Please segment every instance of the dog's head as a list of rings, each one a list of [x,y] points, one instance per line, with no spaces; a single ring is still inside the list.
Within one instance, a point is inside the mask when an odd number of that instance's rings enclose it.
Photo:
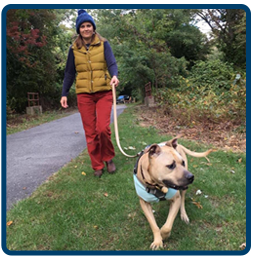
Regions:
[[[148,171],[154,181],[159,184],[168,187],[175,189],[182,190],[187,189],[187,186],[192,183],[194,179],[194,175],[187,170],[185,166],[185,162],[181,155],[180,155],[176,149],[178,144],[176,138],[164,144],[166,145],[161,147],[157,144],[153,144],[147,149],[149,160],[149,166]]]

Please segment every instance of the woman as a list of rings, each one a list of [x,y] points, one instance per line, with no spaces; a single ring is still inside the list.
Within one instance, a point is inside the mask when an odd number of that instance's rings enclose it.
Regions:
[[[62,97],[60,102],[62,107],[67,108],[67,96],[70,88],[74,81],[76,73],[76,90],[78,107],[81,117],[86,137],[88,150],[91,160],[92,168],[95,170],[94,175],[98,177],[102,176],[105,161],[108,173],[113,173],[116,169],[115,165],[112,159],[115,155],[114,148],[111,140],[110,117],[112,106],[112,96],[111,85],[113,84],[117,87],[119,83],[117,76],[118,72],[116,61],[110,46],[108,42],[96,32],[96,26],[92,17],[84,10],[79,10],[76,22],[76,29],[78,36],[69,51],[66,67],[62,93]]]

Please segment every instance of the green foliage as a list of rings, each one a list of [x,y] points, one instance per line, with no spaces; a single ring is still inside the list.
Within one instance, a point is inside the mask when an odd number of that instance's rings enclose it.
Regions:
[[[208,43],[206,35],[202,34],[200,30],[196,27],[194,25],[192,18],[191,10],[186,9],[182,10],[178,9],[172,10],[166,10],[164,22],[160,28],[161,33],[161,37],[166,43],[172,55],[177,58],[185,57],[188,62],[189,68],[193,65],[195,61],[200,60],[205,60],[206,56],[209,52],[210,47]],[[172,21],[172,23],[170,24],[165,21]]]
[[[205,91],[213,90],[216,94],[220,94],[224,91],[228,91],[230,89],[231,85],[231,80],[234,79],[235,75],[234,70],[231,64],[225,63],[217,59],[218,60],[198,61],[193,67],[188,78],[190,82],[191,85],[195,87],[203,87]]]
[[[62,83],[68,48],[71,42],[70,34],[66,32],[65,28],[58,26],[65,16],[65,12],[56,11],[52,9],[12,9],[7,12],[7,101],[9,106],[12,111],[23,112],[27,105],[27,92],[38,92],[40,97],[40,102],[44,109],[50,109],[56,107],[59,103],[61,92],[61,88],[59,87]]]
[[[196,76],[192,75],[187,79],[181,77],[180,84],[180,88],[178,89],[165,88],[160,90],[156,93],[156,101],[165,111],[165,113],[172,117],[173,113],[182,113],[184,124],[189,126],[194,121],[198,121],[209,120],[215,122],[218,120],[228,120],[240,122],[244,127],[246,123],[246,80],[243,78],[237,81],[234,79],[236,75],[230,76],[234,80],[227,78],[228,79],[223,78],[221,83],[217,83],[214,79],[219,77],[209,78],[214,81],[212,83],[207,76],[200,78],[199,74],[196,74]],[[201,79],[201,84],[197,84],[197,78]],[[202,71],[203,75],[204,71]]]
[[[246,65],[246,12],[242,9],[203,9],[199,10],[195,10],[196,14],[207,23],[210,27],[217,47],[224,53],[224,57],[226,62],[232,63],[236,66],[241,69],[245,69]]]
[[[231,86],[231,80],[235,78],[234,65],[245,70],[246,14],[241,10],[215,9],[194,10],[188,9],[131,9],[127,10],[121,9],[93,9],[88,11],[97,22],[97,31],[110,42],[118,64],[120,85],[117,90],[119,93],[132,95],[139,100],[143,100],[145,83],[152,82],[153,92],[163,88],[170,88],[183,91],[187,84],[181,79],[186,78],[190,81],[190,86],[195,88],[200,87],[203,92],[212,91],[216,95],[227,94]],[[44,109],[49,109],[59,107],[59,102],[69,46],[71,46],[75,32],[75,21],[77,14],[76,9],[12,9],[7,12],[7,95],[8,111],[24,112],[27,102],[27,92],[38,92]],[[195,25],[195,12],[212,27],[215,37],[210,41]],[[69,103],[76,103],[76,98],[73,88],[69,97]],[[72,23],[73,28],[68,28],[64,25],[64,21]]]
[[[125,52],[121,56],[117,55],[118,59],[119,75],[121,82],[119,89],[129,91],[137,90],[137,94],[136,98],[141,100],[144,96],[144,85],[148,82],[152,82],[155,88],[165,87],[166,86],[177,87],[179,75],[186,75],[186,66],[187,62],[184,58],[178,59],[172,56],[169,52],[167,53],[161,52],[159,53],[152,49],[146,49],[142,46],[138,47],[138,54],[132,51],[127,45],[124,44],[115,48],[117,52],[121,51]]]
[[[191,24],[192,18],[190,12],[186,10],[155,9],[151,10],[142,10],[98,10],[91,14],[97,16],[98,22],[97,29],[101,34],[107,38],[111,44],[116,58],[118,62],[120,85],[119,90],[127,94],[136,93],[137,98],[143,99],[144,95],[144,85],[150,81],[155,88],[170,87],[178,87],[179,79],[182,76],[187,76],[187,68],[194,60],[203,59],[208,52],[205,43],[205,37],[196,27]],[[173,44],[174,40],[177,43]]]

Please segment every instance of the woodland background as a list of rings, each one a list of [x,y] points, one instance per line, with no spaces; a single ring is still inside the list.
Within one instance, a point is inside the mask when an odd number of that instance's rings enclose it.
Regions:
[[[174,113],[186,113],[184,120],[188,117],[188,123],[198,119],[191,116],[213,121],[227,120],[235,122],[240,131],[245,131],[246,114],[246,12],[241,9],[134,9],[127,10],[95,9],[86,11],[91,14],[95,20],[98,32],[110,42],[118,64],[120,85],[118,89],[119,94],[129,94],[138,101],[143,101],[145,84],[151,82],[156,102],[163,114],[172,117]],[[17,113],[24,113],[27,105],[27,92],[39,92],[40,102],[44,111],[60,108],[60,98],[68,51],[70,46],[76,37],[75,22],[77,15],[77,9],[10,9],[7,13],[7,87],[7,118]],[[197,21],[204,21],[211,29],[209,35],[203,34],[197,26]],[[69,93],[69,105],[76,106],[76,98],[74,86]]]

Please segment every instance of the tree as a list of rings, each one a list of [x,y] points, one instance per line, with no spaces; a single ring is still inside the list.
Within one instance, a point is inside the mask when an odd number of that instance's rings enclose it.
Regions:
[[[219,49],[224,52],[225,57],[225,61],[232,63],[236,66],[245,69],[246,63],[246,14],[244,10],[240,9],[202,9],[196,11],[196,14],[207,23],[210,27],[214,36],[217,37],[217,41]]]
[[[185,57],[188,62],[189,68],[194,65],[195,61],[200,60],[205,60],[206,56],[209,52],[210,47],[208,43],[207,38],[194,24],[193,14],[190,9],[169,9],[165,10],[153,10],[159,13],[159,16],[156,17],[156,31],[159,31],[156,36],[164,41],[169,49],[172,56],[179,58]],[[160,15],[160,11],[162,12],[162,18]]]
[[[64,60],[64,54],[66,60],[68,48],[72,41],[72,37],[65,35],[66,29],[59,25],[66,15],[66,10],[40,9],[10,9],[7,13],[7,100],[7,104],[11,110],[18,112],[23,112],[27,104],[27,92],[39,92],[41,104],[45,108],[50,108],[59,102],[61,91],[59,86],[64,74],[64,65],[60,66],[61,61]]]
[[[33,60],[31,56],[33,55],[33,48],[40,48],[46,45],[46,36],[41,34],[39,29],[33,26],[29,18],[35,16],[35,12],[28,10],[18,10],[12,9],[7,12],[7,44],[6,44],[8,51],[18,59],[18,61],[22,62],[28,67],[32,67],[36,65],[36,60]]]
[[[204,36],[195,26],[191,24],[192,20],[190,13],[183,10],[169,10],[155,9],[147,10],[143,9],[141,10],[96,10],[90,14],[97,18],[97,30],[107,38],[111,44],[117,60],[118,61],[119,73],[121,80],[121,89],[125,88],[128,92],[135,88],[137,93],[143,94],[145,84],[150,81],[156,88],[167,87],[178,87],[178,80],[180,76],[186,76],[186,68],[189,63],[199,59],[203,59],[208,50],[201,47],[204,45]]]

